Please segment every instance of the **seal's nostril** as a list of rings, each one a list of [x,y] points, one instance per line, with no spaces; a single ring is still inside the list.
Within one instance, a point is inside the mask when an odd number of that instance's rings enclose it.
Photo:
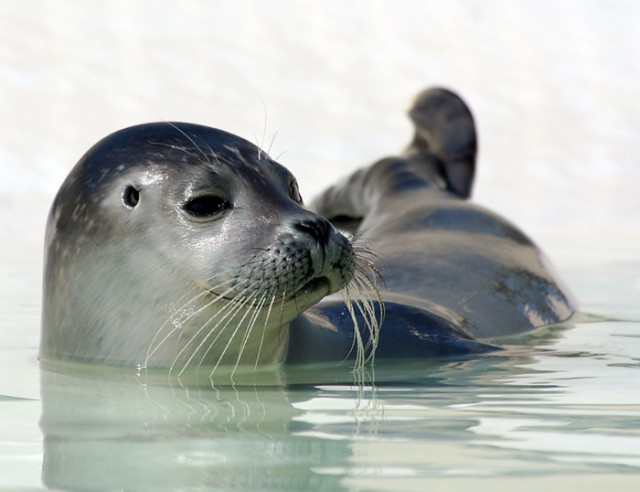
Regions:
[[[319,218],[315,220],[309,220],[301,221],[295,224],[294,228],[299,231],[307,234],[314,238],[317,243],[322,245],[326,245],[330,236],[331,226],[328,221]]]

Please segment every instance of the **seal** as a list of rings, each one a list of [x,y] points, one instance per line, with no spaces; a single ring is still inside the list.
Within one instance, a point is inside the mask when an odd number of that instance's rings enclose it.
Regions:
[[[430,89],[419,95],[410,113],[416,129],[414,139],[401,156],[379,160],[320,194],[309,209],[304,207],[294,175],[252,143],[222,130],[186,123],[150,123],[127,128],[102,139],[84,155],[66,178],[51,207],[46,234],[41,356],[45,360],[74,360],[100,364],[140,367],[165,367],[182,371],[190,367],[259,366],[271,364],[340,361],[351,358],[361,365],[367,356],[390,358],[436,357],[484,352],[495,347],[486,342],[568,319],[574,311],[573,302],[561,286],[538,248],[517,228],[499,216],[467,200],[471,193],[477,148],[475,126],[469,109],[457,95],[444,89]]]
[[[191,365],[261,365],[281,362],[286,355],[289,321],[328,294],[342,289],[354,275],[354,252],[348,240],[325,219],[303,208],[294,176],[251,143],[220,130],[184,123],[152,123],[125,129],[108,136],[90,149],[73,169],[54,200],[47,228],[41,354],[45,358],[82,360],[101,364],[186,368]]]

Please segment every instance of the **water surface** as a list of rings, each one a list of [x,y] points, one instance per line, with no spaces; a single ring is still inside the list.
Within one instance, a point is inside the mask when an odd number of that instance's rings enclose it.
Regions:
[[[0,489],[141,490],[536,490],[638,490],[640,486],[640,192],[640,139],[638,4],[631,1],[502,2],[498,1],[405,2],[205,2],[99,1],[82,3],[60,0],[53,2],[0,2],[0,173]],[[474,110],[480,133],[480,157],[474,199],[513,220],[541,244],[590,317],[577,319],[574,326],[504,341],[505,350],[479,358],[445,363],[423,362],[376,368],[377,384],[360,387],[320,372],[315,383],[281,385],[302,378],[295,370],[276,375],[279,385],[246,387],[172,386],[127,375],[41,371],[38,361],[42,237],[47,209],[65,175],[86,149],[106,134],[128,125],[157,120],[191,121],[226,129],[265,146],[297,175],[306,200],[349,171],[399,149],[411,136],[404,112],[413,94],[427,85],[445,85],[460,91]]]

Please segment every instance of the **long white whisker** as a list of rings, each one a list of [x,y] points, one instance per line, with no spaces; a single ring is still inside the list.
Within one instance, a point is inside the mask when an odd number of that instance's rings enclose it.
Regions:
[[[155,341],[166,325],[174,318],[176,314],[182,311],[186,308],[191,305],[199,299],[211,293],[209,289],[204,289],[200,285],[195,285],[182,296],[178,299],[177,304],[187,297],[190,293],[199,289],[203,289],[201,292],[194,296],[177,308],[171,312],[167,319],[156,333],[151,341],[145,360],[149,359],[149,352]],[[215,286],[216,290],[233,281],[232,279]],[[183,322],[197,313],[192,313],[181,322]],[[207,307],[211,305],[210,302]],[[226,295],[225,293],[220,295]],[[213,302],[216,302],[217,298]]]
[[[194,350],[182,369],[178,375],[181,375],[210,337],[218,328],[223,322],[227,321],[223,327],[219,331],[201,357],[198,363],[199,368],[207,355],[226,328],[245,304],[241,301],[236,300],[241,299],[245,291],[241,291],[237,297],[231,300],[221,309],[215,313],[204,323],[198,331],[198,333],[207,328],[209,328],[207,333]],[[211,329],[209,327],[210,323],[222,315],[222,316]]]
[[[346,305],[354,326],[354,336],[356,348],[356,354],[353,372],[358,375],[358,379],[362,379],[365,375],[363,373],[365,365],[364,346],[360,329],[355,311],[353,307],[353,303],[347,303]]]
[[[377,346],[380,327],[384,319],[384,304],[380,294],[375,285],[375,281],[373,281],[364,274],[357,272],[354,278],[354,283],[357,289],[361,292],[359,289],[373,291],[376,295],[381,316],[377,316],[374,302],[366,297],[361,296],[356,304],[359,310],[365,319],[365,323],[370,333],[370,337],[366,349],[371,347],[370,358],[374,358],[375,350]]]
[[[184,304],[178,309],[173,311],[172,315],[167,320],[156,333],[149,346],[149,348],[145,357],[143,367],[147,366],[150,359],[175,332],[183,329],[186,323],[205,310],[233,291],[238,286],[232,286],[232,287],[217,295],[210,301],[198,309],[194,312],[189,314],[185,319],[179,321],[158,344],[154,346],[153,345],[159,334],[164,328],[173,318],[175,314],[187,307],[210,292],[207,290],[199,294]],[[223,286],[233,281],[231,280],[223,283],[219,286]]]
[[[376,285],[376,278],[382,278],[370,257],[376,257],[367,249],[360,246],[354,246],[355,259],[354,266],[354,274],[350,282],[342,292],[346,306],[354,326],[354,335],[350,353],[355,349],[354,373],[360,381],[364,381],[366,363],[369,362],[373,365],[377,346],[381,322],[384,317],[384,304],[380,293]],[[362,329],[359,322],[359,317],[363,322],[369,334],[366,345],[364,341]],[[377,303],[368,297],[367,293],[374,293]]]
[[[351,295],[351,285],[348,285],[342,292],[343,298],[348,310],[353,302]],[[355,335],[352,340],[351,346],[348,352],[345,356],[342,362],[346,361],[352,353],[356,346],[356,342],[357,338]],[[358,328],[357,322],[353,321],[354,323],[354,330],[357,330]],[[350,311],[350,317],[353,319],[352,313]]]
[[[144,358],[141,368],[146,368],[149,360],[159,347],[159,346],[163,344],[166,338],[162,340],[158,346],[154,348],[154,345],[157,339],[164,330],[168,323],[170,323],[176,314],[177,313],[183,310],[188,306],[207,294],[208,292],[204,291],[192,297],[178,308],[173,310],[169,315],[166,320],[159,328],[154,335],[150,343]],[[198,287],[194,286],[184,295],[177,301],[179,303],[192,292],[198,289]],[[181,324],[174,327],[166,337],[170,337],[177,329],[180,329]]]
[[[213,369],[210,374],[210,378],[213,378],[213,375],[226,355],[226,353],[239,330],[250,311],[255,302],[255,297],[251,301],[251,306],[247,309],[245,311],[241,319],[237,324],[235,329],[232,333],[228,340],[226,345],[219,357]],[[242,306],[244,306],[248,303],[248,299],[247,301],[243,302]]]
[[[193,138],[175,124],[171,122],[166,122],[166,124],[167,124],[175,129],[187,139],[202,155],[205,159],[206,161],[204,162],[209,162],[208,160],[208,156],[195,141]],[[208,150],[212,151],[212,149]]]
[[[236,304],[235,300],[231,300],[223,306],[217,311],[204,323],[201,326],[184,346],[176,356],[172,365],[175,365],[181,355],[189,346],[202,332],[204,330],[208,328],[210,323],[220,316],[223,317],[208,332],[193,351],[181,370],[177,376],[180,377],[209,337],[226,317],[232,314],[234,311]]]
[[[371,304],[360,299],[353,303],[362,316],[365,322],[365,325],[369,332],[369,339],[366,345],[362,347],[365,354],[370,347],[371,349],[369,355],[364,359],[367,360],[374,357],[378,341],[378,334],[379,330],[378,321],[376,317]]]
[[[255,324],[264,304],[266,301],[267,294],[265,292],[262,297],[254,308],[253,303],[249,309],[254,311],[247,325],[247,328],[243,337],[234,368],[231,373],[231,377],[233,377],[240,363],[241,358],[254,327]]]
[[[209,337],[215,333],[215,337],[211,341],[200,358],[197,367],[201,367],[203,363],[217,342],[231,324],[236,317],[242,310],[246,302],[243,300],[234,303],[231,310],[221,319],[216,324],[212,329],[210,329],[201,345],[202,347]],[[220,357],[217,361],[220,362]]]
[[[275,140],[278,134],[276,130],[273,135],[268,148],[267,153],[270,154],[272,150],[272,148],[275,142]],[[281,153],[278,157],[278,160],[282,155]]]
[[[268,324],[271,314],[273,305],[276,297],[274,293],[269,305],[265,320],[257,353],[256,357],[256,361],[254,367],[254,372],[257,368],[260,358],[263,345],[264,339]]]

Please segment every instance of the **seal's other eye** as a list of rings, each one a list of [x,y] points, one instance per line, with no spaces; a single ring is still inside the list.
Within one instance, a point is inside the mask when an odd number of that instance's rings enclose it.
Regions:
[[[139,202],[139,191],[132,185],[127,185],[123,191],[122,198],[122,202],[125,207],[130,208],[134,208]]]
[[[298,203],[302,204],[303,202],[302,198],[299,192],[298,183],[294,180],[292,180],[289,185],[289,194],[292,199]]]
[[[212,195],[203,195],[191,199],[184,204],[183,207],[184,211],[195,218],[201,219],[212,218],[233,207],[228,201],[218,196]]]

